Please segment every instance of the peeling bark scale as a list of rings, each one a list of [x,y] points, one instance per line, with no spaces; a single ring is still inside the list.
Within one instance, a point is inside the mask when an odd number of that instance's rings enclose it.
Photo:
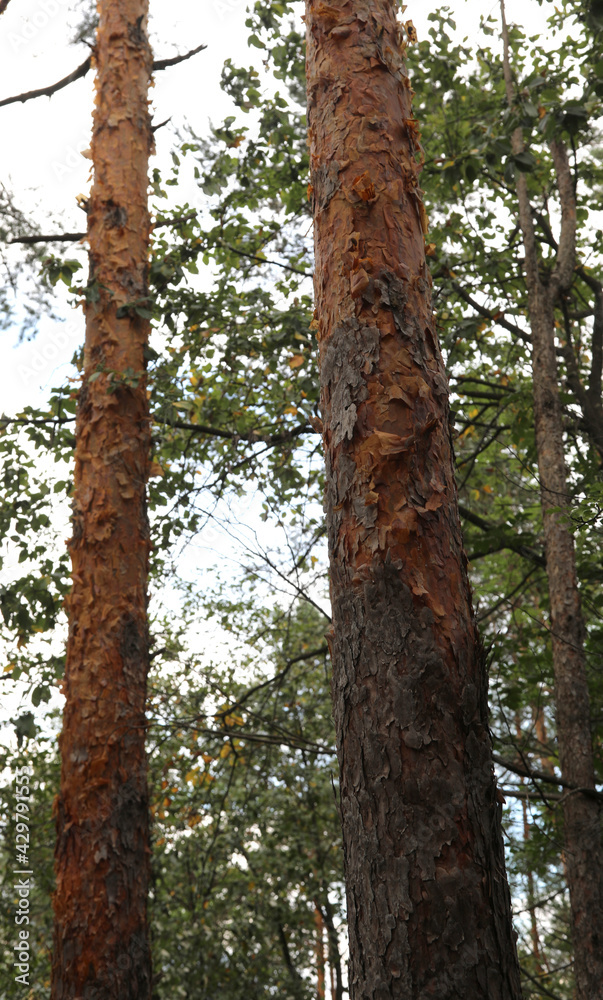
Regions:
[[[61,738],[62,774],[56,809],[57,829],[53,1000],[150,1000],[151,966],[146,913],[149,859],[147,770],[145,752],[145,705],[148,664],[147,589],[149,538],[145,496],[149,465],[150,426],[144,374],[149,322],[123,307],[147,296],[149,218],[147,204],[148,160],[152,139],[147,98],[153,59],[146,34],[147,0],[101,0],[96,50],[97,79],[92,148],[94,179],[89,205],[90,284],[96,291],[87,304],[84,373],[78,404],[73,533],[70,543],[73,584],[67,603],[69,630],[65,683],[66,704]]]
[[[333,693],[338,745],[350,942],[350,993],[352,1000],[479,1000],[517,1000],[521,995],[487,719],[487,684],[484,660],[474,620],[460,529],[448,418],[448,387],[435,329],[424,249],[426,222],[418,181],[419,132],[410,107],[412,94],[404,63],[403,26],[396,22],[393,0],[306,0],[309,137],[315,226],[315,327],[319,344],[327,483],[325,499],[331,564]]]

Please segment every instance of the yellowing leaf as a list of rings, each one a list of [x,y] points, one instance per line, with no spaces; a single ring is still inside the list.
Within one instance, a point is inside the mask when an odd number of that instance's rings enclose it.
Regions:
[[[472,499],[477,500],[479,499],[480,495],[480,491],[477,489],[472,489],[471,492]]]
[[[228,744],[224,744],[219,753],[219,757],[223,759],[227,758],[231,751],[231,746]]]
[[[291,404],[284,409],[283,413],[285,414],[289,414],[296,415],[298,412],[297,408],[293,405]]]
[[[160,478],[164,476],[164,470],[159,463],[153,462],[150,467],[149,472],[149,478],[154,478],[152,477]]]
[[[232,714],[230,715],[226,715],[224,719],[224,723],[228,726],[241,725],[243,724],[243,718],[239,715]]]
[[[290,358],[288,363],[291,368],[295,369],[299,367],[303,364],[305,360],[304,356],[300,354],[297,354]]]

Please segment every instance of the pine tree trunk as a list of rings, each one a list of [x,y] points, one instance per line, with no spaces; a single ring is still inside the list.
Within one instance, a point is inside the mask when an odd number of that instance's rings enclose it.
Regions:
[[[152,141],[147,95],[153,61],[146,33],[147,0],[102,0],[96,48],[97,86],[92,145],[94,180],[89,205],[90,280],[86,318],[85,361],[78,408],[73,529],[71,544],[73,587],[68,601],[69,631],[65,684],[66,702],[61,740],[62,770],[57,809],[55,928],[52,999],[147,1000],[151,995],[151,967],[146,915],[149,852],[145,704],[148,663],[147,588],[149,537],[145,497],[149,465],[150,431],[144,372],[149,323],[135,313],[129,304],[146,300],[149,221],[147,202],[148,157]]]
[[[535,431],[550,607],[550,633],[552,646],[558,750],[562,777],[578,788],[595,790],[595,780],[590,719],[590,702],[584,643],[585,635],[577,577],[574,541],[569,527],[570,497],[568,489],[563,436],[563,416],[559,391],[555,336],[555,304],[572,283],[577,258],[575,246],[576,210],[574,183],[564,145],[556,140],[550,143],[561,207],[561,230],[555,264],[545,281],[540,274],[538,250],[526,176],[518,173],[516,184],[519,218],[525,254],[525,271],[532,345],[532,370]],[[603,1000],[603,851],[601,845],[601,809],[596,798],[577,792],[563,797],[564,842],[573,939],[576,1000]],[[513,108],[514,94],[504,0],[501,0],[504,49],[503,65],[508,105]],[[514,130],[511,144],[515,156],[524,150],[521,128]]]
[[[545,288],[536,286],[530,293],[530,320],[533,342],[532,364],[535,422],[551,618],[550,625],[553,661],[558,749],[562,778],[579,788],[596,789],[590,722],[590,703],[584,645],[584,629],[577,578],[573,537],[568,527],[569,501],[565,466],[562,414],[558,388],[554,333],[554,313]],[[603,853],[601,849],[601,809],[596,799],[577,793],[563,798],[564,844],[571,913],[577,1000],[601,1000],[603,996]]]
[[[436,336],[424,249],[425,215],[418,186],[418,135],[393,0],[308,0],[306,8],[309,134],[315,227],[315,326],[319,343],[327,483],[325,500],[331,562],[333,693],[338,745],[350,945],[350,1000],[411,1000],[418,997],[517,1000],[521,995],[487,722],[487,679],[473,613],[461,538],[448,419],[448,387]]]

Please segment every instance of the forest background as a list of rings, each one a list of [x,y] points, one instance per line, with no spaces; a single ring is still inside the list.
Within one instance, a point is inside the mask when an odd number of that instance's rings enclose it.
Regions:
[[[202,19],[187,3],[156,20],[155,59],[209,45],[186,63],[157,73],[155,125],[173,119],[157,130],[152,202],[157,219],[152,265],[153,300],[131,307],[152,312],[155,328],[151,357],[155,473],[150,494],[155,546],[152,589],[153,673],[149,708],[154,852],[151,918],[158,997],[342,996],[345,989],[345,922],[327,648],[328,590],[321,507],[322,479],[310,277],[312,268],[300,4],[267,3],[246,14],[243,3],[207,1]],[[600,26],[594,6],[533,4],[507,10],[520,111],[508,111],[497,6],[481,22],[475,3],[438,13],[435,4],[408,12],[419,32],[408,58],[425,153],[423,176],[439,332],[451,379],[460,497],[477,613],[489,653],[492,727],[505,797],[505,835],[526,995],[572,996],[571,956],[560,815],[563,787],[551,783],[557,764],[547,595],[534,445],[526,299],[514,190],[517,171],[527,174],[540,228],[544,271],[554,258],[559,216],[547,139],[560,128],[572,148],[580,227],[576,283],[559,324],[558,348],[579,571],[585,612],[593,731],[601,778],[601,448],[579,388],[592,388],[594,324],[601,262]],[[0,294],[4,330],[2,476],[4,690],[11,720],[2,731],[4,777],[0,996],[13,996],[11,854],[14,841],[11,772],[24,761],[32,765],[37,808],[32,831],[35,996],[48,990],[56,752],[63,654],[72,417],[83,323],[77,311],[85,253],[76,241],[9,245],[10,239],[83,232],[90,77],[54,95],[2,107],[2,98],[56,82],[85,59],[92,23],[89,5],[31,4],[2,14],[2,44],[18,61],[20,76],[4,74],[0,111],[25,136],[18,161],[3,153],[1,238],[5,279]],[[529,150],[514,156],[510,137],[520,114]],[[84,40],[58,61],[55,45],[79,32]]]

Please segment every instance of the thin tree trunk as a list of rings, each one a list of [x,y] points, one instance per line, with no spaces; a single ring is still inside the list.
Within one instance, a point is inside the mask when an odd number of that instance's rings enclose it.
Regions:
[[[325,1000],[325,961],[324,938],[324,924],[321,911],[319,907],[315,906],[316,947],[317,977],[317,1000]]]
[[[565,146],[557,140],[550,143],[562,210],[562,224],[556,263],[547,284],[541,278],[526,175],[519,172],[517,179],[518,208],[525,253],[525,268],[532,342],[532,366],[535,428],[549,591],[558,748],[562,777],[579,788],[595,789],[595,780],[590,723],[590,704],[584,644],[585,633],[577,577],[573,537],[568,527],[569,503],[563,436],[563,419],[559,392],[555,339],[555,301],[571,284],[576,263],[575,244],[576,217],[575,194]],[[577,1000],[601,1000],[603,996],[603,865],[600,806],[596,799],[578,793],[564,797],[563,806],[565,852],[570,899]],[[515,103],[509,53],[509,42],[503,2],[501,6],[503,26],[505,84],[509,108]],[[511,139],[514,155],[523,151],[522,129],[516,129]]]
[[[542,976],[545,971],[542,964],[543,958],[541,951],[540,941],[536,916],[534,882],[534,875],[530,866],[527,872],[527,899],[530,922],[530,933],[532,944],[532,953],[534,961],[534,969],[537,976]],[[522,799],[522,804],[524,845],[527,845],[530,839],[530,826],[528,816],[526,799]],[[525,786],[525,780],[521,778],[521,785]]]
[[[315,287],[327,475],[325,500],[331,563],[333,694],[341,779],[342,818],[350,942],[350,1000],[412,1000],[419,997],[518,1000],[521,993],[487,723],[487,679],[474,618],[461,539],[448,419],[448,386],[436,337],[424,248],[425,214],[418,185],[419,140],[393,0],[306,0],[308,103],[316,256]]]
[[[329,966],[331,975],[332,1000],[343,1000],[343,990],[342,967],[337,930],[334,923],[333,914],[333,908],[328,898],[328,893],[325,892],[324,904],[321,911],[327,932]]]
[[[70,625],[65,682],[66,702],[61,740],[62,770],[57,815],[55,930],[52,1000],[93,997],[97,1000],[148,1000],[151,995],[151,967],[146,915],[149,857],[147,771],[145,752],[145,703],[148,662],[147,579],[149,540],[145,495],[149,465],[150,431],[144,372],[149,325],[130,305],[146,300],[149,221],[147,202],[147,166],[152,141],[147,96],[153,59],[146,34],[147,0],[101,0],[96,50],[97,87],[92,146],[94,180],[89,205],[90,276],[83,380],[79,399],[71,551],[74,584],[67,605]]]
[[[535,908],[534,904],[536,899],[534,888],[534,876],[532,868],[528,866],[527,873],[527,899],[530,922],[530,932],[532,943],[532,953],[534,961],[534,969],[537,976],[541,976],[545,971],[542,964],[541,949]],[[522,801],[523,831],[524,848],[528,845],[531,835],[528,813],[528,803],[525,797]],[[519,746],[522,742],[523,736],[520,717],[516,715],[516,735]],[[540,707],[535,709],[534,716],[535,725],[538,732],[538,716],[543,711]],[[525,786],[525,779],[520,777],[521,786]]]

